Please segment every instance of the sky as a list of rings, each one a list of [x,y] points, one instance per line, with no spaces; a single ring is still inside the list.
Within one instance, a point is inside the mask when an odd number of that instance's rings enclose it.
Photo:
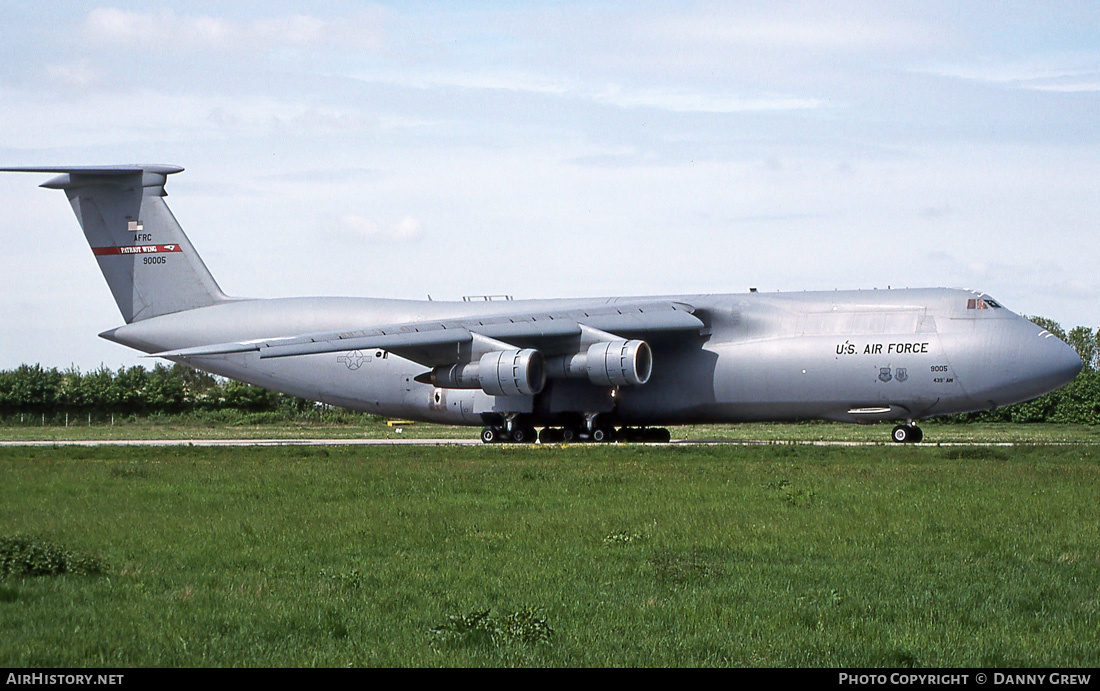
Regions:
[[[530,298],[946,286],[984,290],[1015,312],[1052,318],[1066,326],[1100,326],[1100,3],[1091,2],[545,2],[210,2],[0,3],[0,166],[165,163],[187,168],[168,180],[169,205],[226,294],[249,297],[316,295],[451,299],[490,293]],[[0,370],[28,363],[86,370],[156,362],[95,336],[123,322],[62,192],[37,188],[49,175],[0,173]]]

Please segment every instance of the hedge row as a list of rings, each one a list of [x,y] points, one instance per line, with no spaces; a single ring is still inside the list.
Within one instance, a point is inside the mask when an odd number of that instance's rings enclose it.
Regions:
[[[178,364],[169,367],[159,363],[152,371],[138,365],[113,371],[105,367],[85,374],[75,369],[44,368],[36,364],[0,372],[0,415],[29,413],[53,416],[61,413],[139,415],[168,414],[229,409],[251,412],[302,412],[314,408],[312,402],[272,392],[247,384],[215,377]]]

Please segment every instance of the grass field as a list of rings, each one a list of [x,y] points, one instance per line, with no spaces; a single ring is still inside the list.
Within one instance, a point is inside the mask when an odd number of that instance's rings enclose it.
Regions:
[[[1098,666],[1100,653],[1100,445],[1021,445],[1011,447],[587,446],[216,448],[0,448],[0,565],[0,666],[253,666],[344,665],[695,666]],[[39,554],[37,561],[90,572],[32,576],[18,563],[16,543]]]

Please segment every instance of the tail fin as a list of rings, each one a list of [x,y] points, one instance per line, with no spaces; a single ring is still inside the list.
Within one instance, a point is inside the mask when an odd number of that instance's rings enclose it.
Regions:
[[[158,165],[140,166],[4,168],[0,171],[61,173],[41,186],[65,191],[126,323],[222,302],[227,299],[198,255],[164,201],[166,176],[182,171],[181,167]]]

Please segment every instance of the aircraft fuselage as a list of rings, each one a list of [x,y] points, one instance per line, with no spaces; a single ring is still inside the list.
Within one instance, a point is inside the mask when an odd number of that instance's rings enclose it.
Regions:
[[[553,424],[580,411],[599,413],[608,423],[626,425],[820,419],[856,422],[923,419],[932,416],[992,408],[1041,395],[1073,378],[1082,364],[1069,347],[1031,322],[970,291],[948,289],[884,290],[674,296],[653,299],[689,303],[705,325],[699,334],[650,337],[654,365],[651,379],[643,386],[598,387],[584,381],[550,380],[537,396],[492,397],[477,389],[442,388],[415,380],[427,368],[379,348],[261,360],[255,352],[186,358],[189,364],[214,373],[294,395],[382,415],[449,424],[480,425],[499,415],[518,412],[537,424]],[[152,354],[211,343],[263,339],[289,333],[352,330],[366,324],[416,323],[424,320],[581,309],[629,301],[615,298],[492,302],[454,302],[343,298],[293,298],[234,301],[136,322],[103,334],[107,338]]]

